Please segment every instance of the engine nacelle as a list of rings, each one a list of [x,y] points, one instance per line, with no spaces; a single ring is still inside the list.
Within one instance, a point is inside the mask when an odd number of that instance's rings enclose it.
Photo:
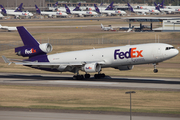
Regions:
[[[97,63],[93,63],[89,64],[85,64],[82,68],[82,71],[84,71],[88,73],[90,73],[99,72],[101,69],[101,65],[100,65]]]
[[[15,53],[19,56],[28,57],[37,56],[35,55],[45,54],[51,52],[53,48],[52,49],[52,45],[48,43],[43,43],[45,44],[39,44],[39,46],[29,47],[31,46],[24,46],[16,48],[15,49]]]
[[[125,70],[132,70],[134,66],[133,65],[129,65],[127,66],[119,66],[116,68],[122,71]]]

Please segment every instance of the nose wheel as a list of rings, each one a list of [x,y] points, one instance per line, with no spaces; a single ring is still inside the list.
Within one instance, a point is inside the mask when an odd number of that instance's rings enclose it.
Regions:
[[[158,69],[156,69],[156,65],[158,64],[154,63],[153,66],[154,64],[154,68],[153,72],[156,73],[158,72]]]

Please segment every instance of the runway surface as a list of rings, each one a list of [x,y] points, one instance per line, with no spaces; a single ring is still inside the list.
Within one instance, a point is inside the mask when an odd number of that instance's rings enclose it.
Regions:
[[[130,116],[128,115],[114,115],[96,114],[89,114],[71,113],[59,113],[41,112],[37,112],[13,111],[0,111],[0,119],[3,120],[126,120],[130,119]],[[179,118],[177,117],[166,117],[144,116],[132,116],[132,119],[135,120],[179,120]]]
[[[122,88],[145,89],[163,89],[176,90],[180,90],[180,79],[176,79],[172,78],[173,79],[167,78],[147,78],[127,77],[111,77],[107,76],[106,78],[102,79],[94,79],[92,75],[90,79],[78,80],[72,80],[72,75],[54,75],[36,74],[32,74],[4,73],[0,73],[0,84],[25,84],[46,85],[73,86],[92,87],[101,87],[118,88]]]

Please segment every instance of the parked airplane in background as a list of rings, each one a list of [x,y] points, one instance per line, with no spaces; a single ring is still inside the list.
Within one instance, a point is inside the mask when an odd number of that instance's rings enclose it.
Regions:
[[[83,17],[88,16],[92,16],[97,15],[97,13],[92,11],[72,11],[68,8],[66,4],[65,5],[67,15],[68,14],[72,14],[80,16],[85,16]]]
[[[95,3],[94,6],[97,13],[105,14],[110,15],[117,15],[117,14],[121,15],[125,15],[127,13],[125,11],[119,10],[102,10],[97,7]]]
[[[0,18],[3,18],[4,17],[0,12]]]
[[[53,7],[49,7],[49,10],[55,11],[56,10],[57,12],[58,6],[57,8],[58,2],[56,2]]]
[[[149,14],[160,14],[160,11],[159,10],[155,10],[155,6],[154,9],[149,10],[151,9],[133,9],[131,5],[128,3],[127,3],[130,11],[135,13],[139,13],[144,15]],[[159,9],[159,8],[158,7],[158,9]]]
[[[36,11],[38,14],[43,15],[48,15],[49,17],[56,16],[67,16],[67,13],[61,12],[60,11],[54,12],[43,12],[45,11],[41,12],[41,10],[36,6],[38,5],[35,5]]]
[[[22,16],[28,17],[32,17],[33,15],[33,14],[27,11],[25,12],[18,11],[17,9],[21,10],[22,9],[18,7],[16,10],[6,10],[1,4],[0,6],[3,13],[4,14],[9,15],[17,17],[15,18]],[[22,6],[21,5],[21,7],[22,7]]]
[[[158,9],[160,5],[161,6],[163,7],[163,5],[156,4],[154,1],[155,8],[161,12],[164,12],[169,14],[173,13],[180,12],[180,9],[174,9],[162,8]]]
[[[81,5],[81,3],[79,3],[75,8],[73,7],[67,7],[72,11],[81,11],[80,7]],[[61,7],[56,9],[58,11],[66,12],[66,8],[65,7]]]
[[[105,31],[113,30],[114,29],[110,26],[111,27],[104,27],[102,23],[101,24],[101,29]]]
[[[162,43],[153,43],[122,46],[113,47],[97,49],[84,50],[68,52],[60,53],[49,55],[46,54],[52,51],[52,46],[48,43],[41,44],[35,40],[27,30],[23,26],[17,27],[20,36],[24,44],[24,46],[19,47],[15,48],[15,53],[20,56],[29,57],[29,59],[21,60],[14,60],[8,59],[4,56],[1,56],[5,62],[10,64],[14,63],[18,65],[22,65],[33,68],[47,71],[58,72],[63,72],[67,71],[72,72],[78,74],[73,76],[74,79],[90,78],[90,73],[94,73],[99,72],[93,76],[96,78],[102,78],[106,75],[101,73],[102,68],[106,68],[109,67],[121,70],[131,70],[133,67],[133,65],[154,63],[154,73],[159,72],[156,68],[156,64],[174,57],[180,52],[171,45]],[[85,76],[79,74],[79,70],[86,72]]]
[[[18,29],[15,27],[2,26],[0,23],[0,29],[7,30],[8,30],[8,32],[14,31]]]

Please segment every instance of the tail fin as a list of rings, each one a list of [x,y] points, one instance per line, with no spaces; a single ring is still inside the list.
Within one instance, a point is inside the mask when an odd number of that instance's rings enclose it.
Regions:
[[[163,0],[159,7],[162,8],[164,8],[164,0]]]
[[[114,1],[105,9],[106,10],[113,10],[113,7]]]
[[[135,12],[134,11],[132,7],[129,3],[127,3],[128,7],[131,12]]]
[[[71,14],[71,12],[69,8],[68,8],[66,4],[65,3],[66,13]]]
[[[1,9],[4,14],[8,14],[7,13],[5,9],[2,5],[0,5]]]
[[[0,25],[0,29],[2,27],[1,23]]]
[[[103,1],[100,5],[101,7],[103,5]]]
[[[97,13],[100,13],[100,11],[96,4],[94,4],[95,9]]]
[[[56,2],[53,7],[55,7],[53,8],[57,7],[58,3],[59,2]]]
[[[35,5],[36,11],[38,14],[41,14],[41,12],[39,8],[38,9],[37,5]]]
[[[161,12],[161,11],[158,5],[154,2],[155,8],[157,10]]]
[[[22,7],[23,3],[22,2],[19,6],[14,12],[22,12]]]
[[[18,28],[17,26],[17,29],[22,40],[24,44],[24,46],[39,46],[39,44],[36,40],[23,26],[19,26]]]
[[[73,11],[80,11],[81,9],[80,10],[81,3],[79,3]]]
[[[101,27],[103,30],[104,27],[102,23],[101,22]]]

